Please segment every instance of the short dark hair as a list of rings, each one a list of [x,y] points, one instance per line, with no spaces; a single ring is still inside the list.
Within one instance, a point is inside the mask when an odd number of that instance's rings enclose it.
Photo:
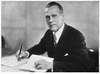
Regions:
[[[53,2],[48,3],[46,7],[47,8],[51,7],[52,6],[57,6],[62,14],[63,12],[63,7],[58,3],[53,1]]]

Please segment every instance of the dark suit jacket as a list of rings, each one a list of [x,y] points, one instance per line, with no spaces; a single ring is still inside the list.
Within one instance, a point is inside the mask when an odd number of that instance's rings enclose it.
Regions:
[[[51,30],[47,30],[47,31],[44,36],[41,40],[39,44],[34,46],[34,47],[31,48],[27,51],[31,54],[29,55],[34,54],[42,54],[47,51],[49,57],[50,57],[54,58],[53,65],[53,71],[57,72],[59,71],[63,71],[64,73],[64,71],[68,72],[73,71],[71,72],[75,71],[73,72],[78,71],[76,72],[83,71],[87,71],[88,67],[88,56],[86,46],[86,44],[84,40],[85,40],[82,34],[82,33],[75,29],[70,26],[66,25],[64,27],[63,33],[62,33],[60,38],[58,42],[56,48],[54,45],[53,34]],[[66,54],[68,55],[65,55]]]

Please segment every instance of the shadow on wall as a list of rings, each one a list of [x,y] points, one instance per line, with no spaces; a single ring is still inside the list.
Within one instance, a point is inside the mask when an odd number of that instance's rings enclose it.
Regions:
[[[22,49],[25,49],[26,47],[26,45],[24,41],[19,39],[19,40],[16,41],[15,47],[11,47],[13,46],[9,44],[11,43],[7,40],[7,38],[3,36],[1,36],[1,54],[2,58],[4,56],[12,55],[15,54],[18,50],[18,48],[19,50],[22,43],[23,43],[23,45]],[[22,41],[23,41],[23,42],[22,42]]]
[[[1,40],[2,38],[1,42],[2,40],[1,44],[3,45],[1,45],[2,47],[1,51],[3,52],[1,52],[2,56],[5,56],[13,54],[13,50],[12,52],[11,48],[4,37],[2,35]]]

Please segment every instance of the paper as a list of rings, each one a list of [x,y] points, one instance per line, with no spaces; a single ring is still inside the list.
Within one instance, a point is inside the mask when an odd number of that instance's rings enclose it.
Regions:
[[[29,60],[27,59],[23,59],[25,60],[18,61],[15,55],[11,55],[13,56],[9,56],[1,58],[1,65],[7,66],[10,67],[14,67],[19,65],[24,64]]]
[[[20,67],[20,69],[25,70],[29,71],[27,70],[31,71],[35,71],[40,72],[38,71],[44,72],[47,70],[37,70],[35,67],[34,63],[38,60],[43,59],[49,62],[52,62],[53,60],[53,58],[51,58],[43,56],[36,55],[32,55],[29,59],[26,65],[25,63],[24,65]]]

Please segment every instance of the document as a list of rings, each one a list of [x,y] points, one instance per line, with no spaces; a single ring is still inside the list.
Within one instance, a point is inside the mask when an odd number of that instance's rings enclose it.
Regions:
[[[53,60],[53,58],[46,57],[44,56],[36,55],[32,55],[29,59],[27,63],[20,67],[20,69],[29,71],[42,72],[48,71],[46,70],[38,70],[34,67],[36,66],[34,65],[37,60],[43,59],[49,62],[52,62]]]
[[[8,66],[9,67],[13,67],[18,66],[24,64],[29,60],[27,59],[23,59],[25,60],[18,61],[15,55],[11,55],[11,56],[2,57],[1,60],[1,65]]]

